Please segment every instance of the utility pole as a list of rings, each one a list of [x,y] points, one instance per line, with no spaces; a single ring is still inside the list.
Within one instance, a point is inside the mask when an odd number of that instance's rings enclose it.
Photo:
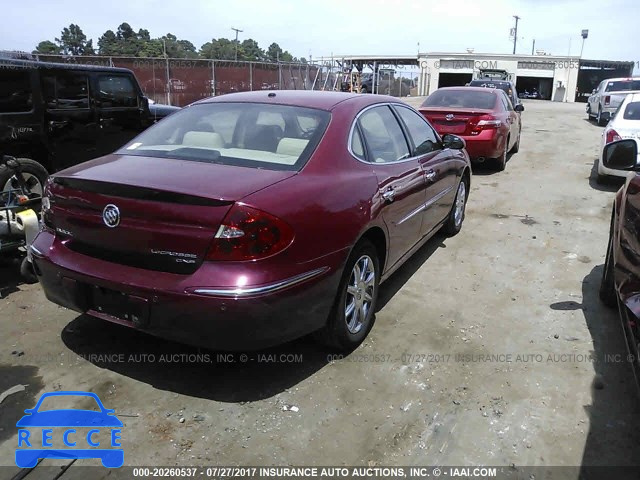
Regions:
[[[513,52],[514,56],[516,52],[517,38],[518,22],[520,18],[520,17],[516,15],[512,16],[515,18],[514,39]]]
[[[233,27],[230,28],[235,31],[235,61],[237,61],[238,51],[238,34],[239,32],[243,32],[244,31]]]
[[[588,34],[589,30],[587,29],[583,29],[581,32],[582,40],[582,44],[580,54],[580,58],[582,58],[584,46],[585,39],[588,38]]]
[[[535,47],[535,39],[533,39],[532,46],[531,56],[532,55],[534,55]]]

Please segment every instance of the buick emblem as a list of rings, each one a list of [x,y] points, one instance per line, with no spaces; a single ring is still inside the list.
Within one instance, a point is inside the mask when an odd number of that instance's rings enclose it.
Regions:
[[[454,115],[450,113],[445,116],[445,119],[448,121],[452,121],[454,119]]]
[[[103,210],[102,216],[104,224],[108,227],[113,228],[119,225],[120,221],[120,212],[117,206],[111,204],[107,204]]]

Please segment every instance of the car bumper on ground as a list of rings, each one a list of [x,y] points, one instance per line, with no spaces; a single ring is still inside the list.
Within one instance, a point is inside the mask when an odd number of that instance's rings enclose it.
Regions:
[[[68,249],[49,232],[43,231],[32,245],[34,268],[47,298],[53,302],[73,310],[182,343],[223,350],[251,350],[268,347],[294,339],[321,328],[327,320],[338,286],[341,269],[335,267],[347,253],[334,254],[334,258],[324,257],[320,260],[299,266],[298,272],[276,281],[239,288],[219,287],[212,280],[209,286],[203,284],[201,275],[184,275],[139,269],[131,266],[115,264],[79,254]],[[199,270],[207,267],[204,263]]]

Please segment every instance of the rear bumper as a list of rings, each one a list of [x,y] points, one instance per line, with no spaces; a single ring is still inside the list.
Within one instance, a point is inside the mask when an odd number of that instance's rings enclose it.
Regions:
[[[504,138],[499,134],[497,130],[484,130],[479,135],[469,136],[459,136],[466,141],[466,149],[472,161],[482,158],[497,158],[502,155],[504,146]]]
[[[217,275],[210,276],[210,282],[205,284],[207,265],[203,264],[193,276],[144,270],[124,265],[115,264],[83,255],[66,248],[48,232],[41,232],[32,247],[34,267],[46,296],[50,301],[76,311],[183,343],[221,350],[247,350],[263,348],[291,340],[321,328],[326,322],[335,297],[340,277],[342,260],[346,259],[347,252],[339,252],[307,264],[297,266],[297,274],[284,274],[280,280],[261,284],[251,284],[240,289],[216,285]],[[101,307],[101,292],[116,292],[123,295],[117,306],[106,309]],[[245,266],[249,278],[255,278],[256,263]]]

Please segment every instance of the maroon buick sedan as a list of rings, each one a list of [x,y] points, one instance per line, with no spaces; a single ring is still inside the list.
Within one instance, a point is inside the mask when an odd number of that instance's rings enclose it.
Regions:
[[[56,173],[47,183],[43,211],[44,227],[32,246],[34,268],[49,300],[68,308],[174,340],[223,350],[254,349],[279,343],[316,331],[331,347],[348,350],[360,344],[373,325],[379,285],[438,229],[455,235],[462,226],[472,173],[462,139],[452,135],[441,138],[417,111],[391,97],[322,92],[262,91],[226,95],[193,103],[147,130],[115,153]]]

